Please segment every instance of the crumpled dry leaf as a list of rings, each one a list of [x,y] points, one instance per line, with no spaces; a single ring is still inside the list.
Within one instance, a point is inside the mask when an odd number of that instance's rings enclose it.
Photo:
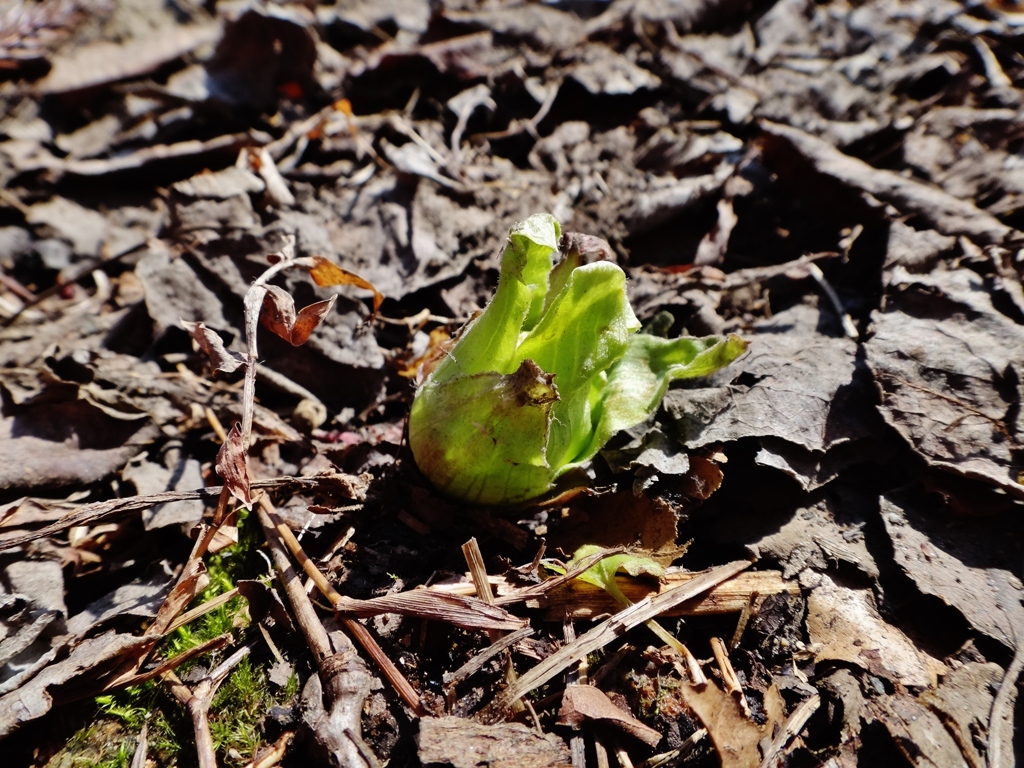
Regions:
[[[310,270],[310,276],[318,286],[325,287],[351,285],[371,291],[373,295],[373,314],[376,315],[384,298],[382,294],[375,288],[373,284],[356,274],[340,267],[324,257],[314,256],[312,260],[314,265]]]
[[[669,390],[663,406],[675,422],[681,438],[691,448],[748,437],[780,438],[804,449],[820,460],[822,454],[833,446],[872,435],[871,421],[861,417],[866,383],[858,377],[857,344],[846,337],[824,335],[816,329],[824,311],[805,304],[799,304],[755,325],[744,334],[750,343],[750,352],[731,366],[724,375],[734,382],[727,387]]]
[[[1017,509],[990,519],[955,519],[939,511],[933,511],[903,495],[889,495],[880,500],[881,516],[892,543],[894,559],[923,593],[933,595],[960,611],[975,629],[1012,648],[1018,645],[1024,629],[1024,608],[1021,604],[1022,582],[1015,574],[1018,566],[1022,535]]]
[[[93,638],[86,639],[74,648],[67,658],[45,668],[17,689],[0,697],[0,737],[7,736],[23,724],[47,713],[53,705],[55,696],[59,696],[62,686],[73,684],[76,688],[97,690],[99,682],[110,667],[126,654],[151,646],[151,640],[111,630]]]
[[[107,239],[110,226],[106,217],[100,213],[80,205],[64,197],[56,197],[48,201],[37,203],[29,208],[26,219],[29,223],[38,226],[45,226],[57,236],[71,243],[75,253],[82,256],[96,256]]]
[[[940,717],[911,696],[902,693],[874,698],[866,702],[865,715],[867,720],[881,722],[888,731],[895,745],[912,765],[933,768],[970,768],[951,734],[944,726]]]
[[[642,89],[656,89],[660,84],[660,79],[649,70],[641,68],[624,56],[603,45],[594,44],[584,48],[579,60],[569,71],[569,77],[578,83],[591,95],[628,95]]]
[[[25,561],[10,562],[3,571],[4,584],[0,585],[0,696],[17,688],[52,660],[68,639],[66,622],[67,610],[64,599],[64,581],[61,565],[57,560]]]
[[[288,292],[278,286],[268,285],[264,294],[260,321],[266,328],[294,346],[300,346],[305,343],[313,332],[323,322],[338,297],[334,296],[327,300],[313,303],[304,307],[296,313],[294,300]]]
[[[616,705],[606,693],[595,687],[587,685],[568,685],[564,691],[558,720],[559,724],[572,726],[578,729],[583,722],[594,721],[603,724],[607,723],[613,725],[654,748],[662,739],[661,733],[637,720],[632,714]]]
[[[938,232],[949,235],[965,235],[981,243],[1000,243],[1014,235],[1014,230],[972,203],[892,171],[875,168],[862,161],[842,153],[827,142],[798,129],[776,123],[762,122],[762,129],[766,132],[765,153],[766,164],[781,174],[810,190],[806,173],[818,174],[890,204],[903,214],[920,217]]]
[[[62,344],[70,346],[66,354],[61,348],[28,368],[10,368],[0,371],[0,382],[11,398],[7,418],[0,420],[0,455],[12,459],[0,468],[0,482],[6,481],[4,469],[11,474],[11,487],[62,486],[91,483],[119,470],[170,425],[176,425],[193,404],[208,402],[211,394],[191,377],[160,377],[159,364],[89,346],[87,341],[69,331]]]
[[[863,528],[877,514],[870,500],[846,487],[840,487],[823,499],[810,499],[793,513],[754,508],[748,514],[739,513],[715,527],[716,540],[747,545],[758,558],[778,560],[783,566],[783,578],[790,578],[808,568],[825,572],[837,562],[847,563],[857,568],[870,578],[877,578],[879,574],[878,564],[866,545]]]
[[[641,435],[619,449],[604,449],[600,453],[613,471],[620,472],[630,469],[644,468],[654,472],[672,475],[681,475],[687,473],[690,468],[689,456],[679,442],[672,439],[659,429],[644,426]]]
[[[164,599],[144,634],[137,638],[140,642],[125,650],[114,668],[104,681],[104,688],[109,690],[124,685],[135,678],[146,659],[149,657],[156,645],[166,634],[172,622],[197,595],[209,585],[205,564],[201,559],[187,561],[178,579]]]
[[[0,488],[59,487],[76,484],[88,484],[101,480],[119,469],[142,448],[158,436],[159,428],[147,419],[130,419],[117,418],[99,404],[76,398],[72,392],[70,397],[26,407],[0,421]]]
[[[1024,349],[1024,326],[996,309],[997,299],[982,277],[967,268],[934,271],[927,275],[913,275],[896,266],[888,280],[886,310],[873,314],[874,336],[866,342],[866,357],[882,395],[881,414],[930,464],[969,477],[992,483],[1018,498],[1024,499],[1018,438],[1024,418],[1021,413]]]
[[[101,40],[62,53],[53,58],[51,71],[35,87],[42,94],[65,93],[129,78],[150,72],[162,65],[217,39],[221,31],[220,21],[210,23],[165,27],[155,30],[148,35],[130,40],[122,44]]]
[[[240,426],[236,421],[229,433],[227,438],[217,453],[216,470],[233,496],[247,506],[251,506],[250,481],[248,471],[248,451],[243,442]]]
[[[205,170],[187,179],[175,183],[171,188],[176,192],[187,197],[194,198],[224,200],[243,194],[258,194],[265,190],[266,184],[260,177],[248,170],[234,165],[218,171]]]
[[[68,631],[75,636],[81,636],[99,625],[117,618],[129,616],[148,619],[156,616],[171,587],[172,575],[165,571],[149,578],[138,579],[118,587],[108,594],[92,602],[72,617],[67,623]]]
[[[227,350],[220,335],[211,329],[207,328],[203,322],[191,322],[181,319],[181,324],[189,333],[203,352],[207,355],[214,370],[226,373],[231,373],[245,363],[245,357],[239,353]]]
[[[678,695],[705,727],[719,757],[722,768],[754,768],[760,765],[761,759],[759,744],[762,738],[771,736],[773,724],[768,722],[763,730],[747,717],[736,698],[725,692],[713,681],[701,686],[695,686],[685,681],[678,689]]]
[[[948,672],[937,689],[926,691],[918,697],[918,701],[938,715],[971,766],[981,766],[985,761],[978,747],[978,735],[988,732],[994,693],[1003,680],[1003,671],[997,664],[989,663],[968,662],[961,667]]]
[[[485,28],[496,34],[512,38],[541,50],[562,49],[571,50],[586,32],[576,15],[545,5],[485,7],[471,11],[450,10],[445,13],[445,17],[453,22]]]
[[[163,465],[138,456],[125,467],[122,473],[122,479],[133,484],[138,495],[151,495],[165,492],[186,491],[203,487],[204,483],[200,464],[197,460],[181,458],[179,451],[172,450],[165,453]],[[156,505],[144,511],[142,516],[145,529],[150,530],[171,525],[195,524],[202,518],[205,506],[200,500],[187,500]]]
[[[941,663],[922,652],[904,633],[884,621],[878,613],[869,590],[851,588],[839,583],[826,574],[822,574],[819,582],[808,598],[807,629],[815,656],[818,660],[829,659],[849,662],[900,685],[919,688],[935,687],[937,671],[946,669]]]
[[[162,335],[168,328],[179,327],[182,317],[191,318],[190,322],[202,322],[207,329],[213,327],[225,330],[234,330],[237,337],[241,337],[241,332],[225,319],[220,299],[215,292],[196,279],[196,274],[182,258],[174,258],[167,249],[150,249],[143,253],[134,272],[144,288],[146,308],[153,321],[156,335]]]

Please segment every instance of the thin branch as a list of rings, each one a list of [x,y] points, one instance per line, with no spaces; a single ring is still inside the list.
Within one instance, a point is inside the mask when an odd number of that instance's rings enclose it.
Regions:
[[[247,644],[239,649],[201,680],[194,690],[190,690],[173,672],[164,672],[162,677],[172,693],[188,710],[193,723],[198,761],[200,768],[216,768],[217,764],[214,745],[209,722],[209,707],[218,688],[231,672],[251,650],[253,644]]]
[[[565,646],[532,669],[502,693],[484,710],[483,718],[492,721],[500,719],[514,702],[535,688],[549,681],[580,659],[598,650],[626,632],[682,602],[695,597],[750,566],[750,561],[735,561],[707,572],[689,582],[658,596],[644,600],[619,612],[589,631],[572,644]]]
[[[356,768],[377,768],[376,760],[368,760],[362,747],[360,732],[360,721],[363,701],[369,690],[369,676],[350,641],[338,632],[339,647],[333,647],[329,636],[304,589],[301,579],[293,568],[274,525],[262,504],[257,504],[256,508],[265,533],[273,562],[298,624],[313,655],[329,710],[322,732],[328,742],[324,745],[332,751],[339,764]]]
[[[128,513],[145,509],[161,504],[179,501],[200,500],[208,502],[218,498],[223,491],[223,486],[211,486],[187,491],[173,491],[147,495],[139,495],[87,504],[56,521],[34,531],[0,540],[0,551],[12,549],[45,537],[58,534],[73,527],[95,524],[102,521],[107,521]],[[321,481],[314,477],[286,477],[253,481],[250,486],[255,489],[275,489],[294,486],[314,490],[319,486]]]
[[[722,680],[727,692],[736,699],[745,716],[750,720],[751,714],[748,703],[743,692],[742,686],[728,655],[728,650],[723,640],[718,637],[711,637],[710,644],[722,676]]]
[[[224,647],[232,641],[233,637],[229,632],[189,649],[149,670],[127,679],[120,679],[112,682],[105,690],[117,689],[139,685],[160,676],[173,671],[184,663],[208,653]]]
[[[527,626],[506,635],[474,656],[456,671],[445,675],[444,686],[450,689],[454,687],[470,677],[482,668],[489,661],[493,658],[522,640],[533,635],[536,631],[531,627]]]
[[[1013,700],[1018,679],[1024,669],[1024,642],[1018,641],[1014,656],[1001,682],[999,689],[994,698],[989,717],[987,767],[992,768],[1004,768],[1004,764],[1009,765],[1013,763],[1011,737],[1007,733],[1012,734],[1012,711],[1011,704]],[[1010,759],[1004,761],[1003,752],[1005,746]]]
[[[770,768],[777,765],[787,744],[801,732],[808,719],[819,708],[820,700],[819,695],[815,694],[799,704],[786,720],[782,727],[765,750],[764,757],[758,768]]]
[[[490,587],[482,553],[476,538],[474,536],[461,547],[479,596],[487,605],[495,606],[495,599]],[[504,680],[509,685],[513,685],[517,678],[510,655],[504,654]],[[493,629],[486,632],[492,644],[499,642],[502,636],[502,631]],[[523,711],[523,706],[521,702],[517,701],[512,704],[513,711]]]

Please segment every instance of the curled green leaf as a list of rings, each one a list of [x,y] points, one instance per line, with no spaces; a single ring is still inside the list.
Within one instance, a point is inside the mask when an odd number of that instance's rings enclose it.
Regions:
[[[484,311],[464,329],[455,345],[422,384],[415,397],[409,420],[409,442],[418,466],[432,483],[451,496],[488,505],[524,502],[549,492],[560,476],[589,462],[614,433],[644,421],[659,405],[670,381],[710,374],[736,359],[747,346],[738,336],[666,340],[643,334],[626,295],[626,275],[610,261],[579,265],[573,258],[554,265],[561,235],[560,224],[548,214],[536,214],[512,229],[503,255],[498,290]]]
[[[664,568],[652,559],[636,554],[625,553],[606,557],[575,578],[605,590],[618,602],[623,605],[630,605],[630,600],[622,593],[614,577],[620,571],[634,577],[643,575],[661,578],[664,574]],[[566,567],[569,568],[603,549],[596,545],[583,545],[576,550]]]

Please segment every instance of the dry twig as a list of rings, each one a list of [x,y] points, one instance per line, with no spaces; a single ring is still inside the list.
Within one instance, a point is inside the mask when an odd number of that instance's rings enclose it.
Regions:
[[[995,695],[990,712],[988,732],[988,751],[987,768],[1004,768],[1004,763],[1009,764],[1003,757],[1003,750],[1012,755],[1012,737],[1006,734],[1012,734],[1012,713],[1011,706],[1017,682],[1024,668],[1024,643],[1018,639],[1014,656]]]
[[[592,629],[573,643],[562,648],[537,665],[501,694],[484,710],[483,717],[487,720],[496,720],[501,718],[513,702],[535,688],[547,682],[574,663],[601,648],[624,633],[686,600],[693,598],[751,566],[749,561],[735,561],[707,572],[689,582],[661,595],[648,599],[624,609]]]
[[[810,716],[817,710],[821,699],[815,694],[798,705],[786,720],[782,727],[765,750],[764,756],[758,768],[771,768],[777,764],[787,744],[800,733]]]
[[[325,713],[314,730],[325,742],[324,746],[334,754],[339,764],[356,768],[376,768],[375,762],[367,761],[365,748],[360,737],[362,704],[370,689],[370,676],[350,641],[341,632],[330,636],[317,615],[298,575],[292,567],[285,550],[263,505],[258,505],[257,510],[266,535],[274,565],[293,610],[296,620],[314,657],[326,703]]]
[[[171,692],[188,710],[193,723],[198,760],[200,768],[216,768],[217,764],[209,721],[209,709],[216,691],[232,670],[251,650],[252,644],[247,644],[239,649],[201,680],[194,690],[190,690],[173,672],[167,672],[162,675]]]

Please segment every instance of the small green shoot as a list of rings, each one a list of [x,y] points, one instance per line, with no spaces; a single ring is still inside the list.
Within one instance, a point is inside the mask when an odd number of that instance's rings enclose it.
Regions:
[[[627,553],[605,557],[578,577],[578,579],[604,589],[618,602],[624,606],[630,605],[631,601],[623,594],[615,580],[615,574],[621,571],[633,577],[644,575],[660,578],[664,575],[664,568],[649,558]],[[574,554],[570,562],[569,567],[599,552],[602,548],[596,545],[582,545]]]
[[[649,558],[639,555],[625,553],[604,558],[575,578],[605,590],[618,602],[625,607],[632,604],[616,583],[615,574],[622,572],[634,577],[645,575],[661,578],[664,574],[664,569],[656,562]],[[692,670],[697,663],[685,646],[654,619],[646,621],[646,626],[666,644],[681,654]],[[549,568],[563,574],[576,564],[600,551],[602,547],[595,545],[583,545],[577,549],[569,563],[563,568],[548,561],[543,562]]]
[[[583,265],[571,254],[555,266],[551,258],[560,251],[561,225],[550,215],[537,213],[512,228],[503,256],[498,287],[486,309],[464,329],[454,347],[427,377],[415,396],[409,419],[409,443],[418,466],[433,484],[450,496],[485,504],[509,504],[531,500],[551,491],[559,478],[588,463],[615,433],[643,422],[659,405],[671,381],[708,375],[728,365],[746,350],[746,342],[736,336],[666,339],[638,332],[641,327],[628,301],[625,272],[607,260]]]

